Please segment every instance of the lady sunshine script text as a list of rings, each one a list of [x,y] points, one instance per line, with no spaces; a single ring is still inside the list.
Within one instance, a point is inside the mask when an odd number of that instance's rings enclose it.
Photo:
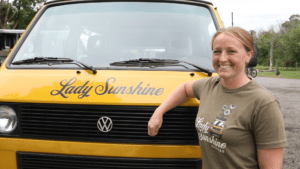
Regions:
[[[69,80],[62,80],[60,83],[61,88],[58,90],[53,90],[49,93],[53,96],[59,95],[64,98],[68,98],[69,95],[74,95],[74,94],[78,95],[78,99],[81,99],[85,97],[89,97],[91,93],[91,91],[95,91],[93,92],[98,95],[113,94],[139,95],[143,95],[158,96],[163,94],[164,92],[164,88],[159,88],[151,87],[150,84],[145,85],[144,82],[140,82],[139,84],[131,86],[116,86],[112,84],[116,82],[116,81],[117,80],[113,77],[106,79],[105,85],[100,85],[96,86],[90,85],[89,84],[90,81],[86,81],[83,85],[79,85],[75,82],[77,82],[77,78],[73,78]]]

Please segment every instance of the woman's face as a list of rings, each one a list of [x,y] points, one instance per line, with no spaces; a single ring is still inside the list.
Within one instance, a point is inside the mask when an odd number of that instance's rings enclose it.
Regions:
[[[221,78],[230,80],[231,79],[242,78],[245,73],[245,63],[250,61],[253,52],[246,52],[244,45],[235,37],[232,35],[228,33],[220,33],[215,39],[213,43],[213,66],[214,68]]]

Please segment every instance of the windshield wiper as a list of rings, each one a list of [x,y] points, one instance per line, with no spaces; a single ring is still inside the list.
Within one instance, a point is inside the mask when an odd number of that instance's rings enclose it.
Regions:
[[[49,57],[36,57],[34,58],[26,59],[13,62],[12,64],[14,65],[31,64],[47,63],[47,64],[51,65],[51,63],[62,64],[66,64],[64,63],[71,64],[75,64],[79,66],[82,66],[90,70],[95,74],[97,73],[96,69],[91,66],[89,66],[83,63],[73,59],[69,58],[65,58]]]
[[[184,61],[177,60],[171,59],[157,59],[143,58],[139,58],[141,59],[137,59],[124,61],[110,63],[111,66],[138,66],[142,67],[145,65],[152,67],[159,66],[182,66],[187,68],[186,66],[182,65],[177,65],[180,63],[185,63],[194,67],[201,71],[206,73],[210,76],[212,76],[212,71],[208,70],[210,69],[203,68],[197,65]]]

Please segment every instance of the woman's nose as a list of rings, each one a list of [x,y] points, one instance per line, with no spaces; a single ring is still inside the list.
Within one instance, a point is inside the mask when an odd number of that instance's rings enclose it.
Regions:
[[[224,52],[222,52],[219,59],[220,62],[224,62],[228,60],[228,55]]]

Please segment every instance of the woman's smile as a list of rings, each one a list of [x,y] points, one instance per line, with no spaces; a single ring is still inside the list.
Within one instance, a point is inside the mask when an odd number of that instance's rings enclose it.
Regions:
[[[229,68],[233,66],[221,66],[220,64],[220,68]]]

